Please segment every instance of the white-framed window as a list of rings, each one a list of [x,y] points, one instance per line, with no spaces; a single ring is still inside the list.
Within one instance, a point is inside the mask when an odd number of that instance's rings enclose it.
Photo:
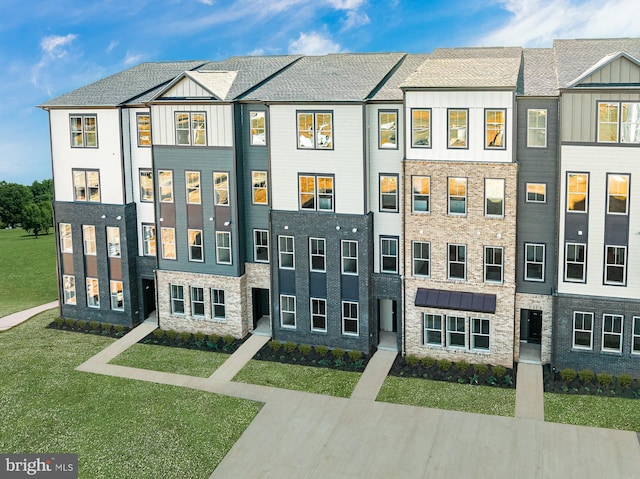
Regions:
[[[214,202],[216,206],[229,206],[229,174],[225,172],[213,172],[214,194]]]
[[[472,350],[485,351],[490,351],[490,320],[482,318],[471,318],[471,328],[470,347]]]
[[[278,238],[279,266],[279,268],[284,269],[295,269],[295,242],[294,237],[290,236],[280,235]]]
[[[573,316],[573,340],[572,347],[575,349],[584,349],[591,350],[593,346],[593,329],[594,321],[593,323],[594,316],[592,312],[588,312],[574,311]]]
[[[164,259],[176,260],[175,230],[175,229],[170,227],[162,227],[161,230],[162,257]]]
[[[398,110],[379,110],[378,115],[379,137],[379,149],[398,149],[397,138],[397,124]]]
[[[423,341],[424,345],[439,346],[443,345],[442,339],[443,339],[442,333],[443,329],[442,316],[437,314],[423,313],[423,322],[424,332]]]
[[[451,215],[462,215],[466,214],[467,196],[467,178],[456,178],[450,177],[448,180],[448,213]]]
[[[546,203],[546,184],[542,183],[526,183],[526,202],[537,203]]]
[[[204,112],[175,112],[176,143],[178,145],[191,146],[204,146],[207,144],[206,137],[206,116]]]
[[[151,130],[150,115],[147,113],[136,113],[137,133],[138,147],[147,147],[151,146]]]
[[[617,352],[622,352],[623,316],[614,314],[603,314],[602,345],[602,351]]]
[[[295,329],[297,324],[296,319],[296,300],[295,296],[285,295],[280,295],[280,314],[281,326],[282,328]]]
[[[333,135],[332,112],[297,112],[297,119],[298,149],[333,149]]]
[[[565,281],[570,282],[585,282],[586,264],[586,244],[576,243],[566,243],[565,250]]]
[[[63,304],[76,305],[76,298],[75,277],[72,275],[63,275]]]
[[[326,242],[324,238],[315,238],[311,237],[309,240],[309,256],[310,254],[309,262],[311,271],[322,272],[326,272]]]
[[[614,246],[606,245],[605,266],[605,284],[616,285],[626,285],[626,280],[627,248],[624,246]]]
[[[636,144],[640,143],[640,102],[622,102],[609,101],[605,102],[598,102],[598,126],[597,141],[605,143],[619,143]]]
[[[466,348],[466,317],[450,316],[446,316],[447,324],[447,346],[454,348]]]
[[[398,202],[398,175],[381,174],[379,177],[379,191],[380,195],[379,202],[379,210],[382,212],[398,212],[399,207]]]
[[[342,304],[342,334],[347,335],[357,336],[359,333],[359,306],[357,302],[343,301]]]
[[[412,211],[415,213],[430,213],[430,176],[412,176]]]
[[[567,211],[570,212],[586,213],[588,209],[588,191],[589,175],[586,173],[567,173]]]
[[[184,287],[181,285],[170,284],[171,304],[171,310],[173,314],[185,314],[184,301]]]
[[[505,140],[506,132],[506,109],[485,109],[485,149],[506,149],[506,144]]]
[[[266,112],[262,111],[249,111],[250,127],[250,144],[254,146],[264,146],[267,144],[266,135]]]
[[[398,273],[398,238],[380,237],[380,270],[384,273]]]
[[[268,203],[268,196],[267,175],[267,171],[251,171],[252,179],[252,204],[267,205]]]
[[[448,279],[461,280],[466,279],[466,245],[458,244],[448,244]]]
[[[326,303],[326,299],[316,298],[310,298],[311,318],[311,330],[318,332],[327,332],[327,322]]]
[[[455,148],[468,149],[468,109],[448,109],[448,148]]]
[[[212,316],[214,320],[222,321],[226,320],[226,313],[225,292],[223,289],[219,289],[211,288]]]
[[[230,232],[222,231],[217,231],[216,234],[216,263],[221,264],[232,264],[231,234]]]
[[[70,122],[71,144],[72,148],[98,148],[97,137],[97,117],[94,113],[90,115],[70,115]]]
[[[485,262],[484,263],[484,282],[503,283],[503,247],[485,246],[484,251]]]
[[[96,255],[96,245],[95,226],[91,225],[83,225],[83,234],[84,254],[94,256]]]
[[[140,202],[154,202],[154,188],[153,171],[150,169],[140,169],[139,172],[140,194]]]
[[[545,273],[545,245],[543,244],[525,243],[525,266],[524,279],[527,281],[533,281],[544,282]]]
[[[349,240],[341,240],[341,270],[342,274],[358,275],[358,245],[357,241]]]
[[[610,214],[624,215],[628,214],[629,186],[629,175],[621,174],[607,174],[607,212]]]
[[[100,308],[99,280],[96,278],[86,278],[87,305],[90,308]]]
[[[430,243],[426,242],[412,241],[412,250],[413,256],[412,260],[413,264],[413,275],[416,276],[430,277]]]
[[[268,230],[255,229],[254,232],[254,262],[269,263],[269,234]]]
[[[299,204],[301,210],[333,211],[334,207],[334,197],[333,188],[334,180],[333,176],[307,175],[299,175]]]
[[[151,224],[142,224],[143,240],[143,256],[156,256],[156,229],[155,225]]]
[[[489,217],[503,217],[504,213],[505,179],[485,179],[485,215]]]
[[[640,316],[634,316],[633,319],[632,343],[632,354],[640,354]]]
[[[106,230],[107,236],[108,256],[110,257],[121,258],[120,228],[119,227],[107,227]]]
[[[546,148],[547,144],[547,109],[527,109],[527,147],[542,148]]]
[[[411,109],[411,143],[412,147],[427,148],[431,147],[431,109]]]
[[[115,311],[124,311],[123,281],[112,280],[110,283],[110,297],[111,309]]]
[[[60,249],[61,253],[73,253],[72,229],[71,224],[65,223],[59,223],[59,231]]]
[[[200,171],[185,171],[186,195],[186,200],[187,204],[201,204],[201,192]]]
[[[192,229],[188,229],[187,233],[188,233],[189,260],[189,261],[200,262],[204,262],[203,251],[203,235],[202,230]]]
[[[191,315],[194,317],[198,317],[205,318],[205,307],[204,288],[200,287],[193,287],[193,285],[190,289],[191,301]]]
[[[72,173],[74,193],[74,201],[91,202],[99,203],[101,201],[100,190],[100,179],[98,170],[80,170],[74,169]]]
[[[158,173],[159,199],[160,202],[165,203],[173,203],[174,199],[173,194],[173,171],[169,170],[159,170]]]

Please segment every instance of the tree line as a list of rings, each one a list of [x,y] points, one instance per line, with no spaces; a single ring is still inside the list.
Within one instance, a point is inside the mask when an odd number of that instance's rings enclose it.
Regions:
[[[53,179],[46,179],[42,181],[35,181],[29,186],[4,181],[0,181],[0,228],[11,228],[20,227],[38,237],[39,234],[48,234],[52,223]]]

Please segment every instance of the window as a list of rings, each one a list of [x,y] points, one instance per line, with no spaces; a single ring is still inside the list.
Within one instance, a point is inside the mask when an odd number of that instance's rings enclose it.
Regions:
[[[123,281],[110,281],[110,297],[111,309],[117,311],[124,311],[123,285]]]
[[[203,239],[202,230],[188,229],[189,261],[202,262],[203,260]]]
[[[173,283],[170,287],[171,297],[171,309],[173,314],[184,314],[184,287],[180,285],[173,285]]]
[[[97,278],[86,278],[87,305],[88,307],[93,308],[100,308],[99,282]]]
[[[538,183],[526,183],[526,202],[542,203],[546,203],[546,184]]]
[[[97,148],[97,119],[96,115],[72,115],[70,118],[71,144],[72,147],[81,148]]]
[[[176,134],[176,145],[188,145],[201,146],[206,145],[206,117],[204,113],[177,112],[175,116]]]
[[[565,281],[570,282],[585,282],[586,257],[585,253],[586,251],[586,244],[570,243],[566,243],[565,262]]]
[[[142,169],[139,171],[140,187],[140,200],[143,202],[154,202],[154,187],[153,174],[152,170],[148,169]]]
[[[333,177],[321,176],[301,175],[299,178],[299,191],[300,209],[307,210],[316,210],[333,211]]]
[[[466,277],[466,245],[452,244],[448,244],[448,279],[460,279],[464,280]]]
[[[204,288],[200,287],[190,287],[191,299],[191,315],[195,317],[205,317],[205,307],[204,292]]]
[[[231,232],[216,232],[216,263],[221,264],[232,264],[231,243]]]
[[[196,171],[185,171],[186,193],[186,202],[189,204],[201,204],[200,172]]]
[[[136,115],[137,121],[137,127],[138,147],[144,147],[151,146],[151,136],[150,115],[146,113],[139,113]]]
[[[295,269],[295,250],[294,237],[288,236],[278,236],[279,260],[279,267],[283,269]]]
[[[162,255],[162,259],[169,259],[174,260],[176,259],[175,236],[175,228],[163,227],[161,229]]]
[[[622,339],[623,315],[605,314],[603,316],[603,322],[602,351],[622,352]]]
[[[488,110],[485,110],[485,149],[505,149],[505,124],[506,110],[502,109],[492,109]]]
[[[458,348],[465,348],[466,346],[465,342],[466,334],[466,319],[463,317],[447,316],[447,346]]]
[[[413,147],[431,147],[431,109],[411,109],[412,121],[411,130],[412,128],[411,138]]]
[[[342,240],[341,243],[341,252],[342,274],[349,274],[358,275],[358,245],[356,241],[348,240]]]
[[[448,178],[449,187],[448,208],[449,214],[466,214],[467,188],[467,178]]]
[[[254,261],[258,262],[269,263],[269,234],[268,230],[254,230]]]
[[[448,148],[468,148],[467,137],[467,122],[468,110],[458,110],[450,109],[448,112]]]
[[[95,226],[89,225],[83,225],[83,233],[84,255],[91,255],[96,256],[96,247]]]
[[[541,244],[537,244],[525,243],[525,275],[524,279],[527,281],[544,281],[545,261],[545,245]]]
[[[473,318],[471,320],[471,342],[470,346],[472,350],[489,351],[490,349],[490,323],[489,319]]]
[[[636,316],[633,319],[632,345],[632,354],[640,354],[640,317]]]
[[[484,272],[484,282],[493,282],[502,283],[503,279],[503,247],[492,247],[488,246],[484,248],[485,257]]]
[[[578,349],[592,349],[593,333],[593,313],[583,312],[573,312],[573,348]]]
[[[121,258],[120,230],[118,227],[107,227],[107,236],[108,256],[110,257]]]
[[[284,328],[289,328],[291,329],[296,328],[296,299],[294,296],[284,295],[280,295],[280,305],[281,327]]]
[[[547,109],[527,109],[527,147],[541,147],[543,148],[547,146]]]
[[[59,223],[60,249],[61,253],[73,253],[72,233],[72,229],[71,224],[63,223]]]
[[[380,268],[382,273],[398,273],[398,238],[381,238],[381,249]]]
[[[76,305],[75,277],[71,275],[63,275],[63,304]]]
[[[504,206],[505,184],[505,179],[485,179],[485,216],[502,217],[504,216]]]
[[[398,212],[398,175],[380,175],[379,178],[380,202],[380,211],[385,212]]]
[[[143,233],[143,255],[148,256],[156,256],[156,232],[155,225],[144,224],[142,225]]]
[[[321,238],[309,238],[310,267],[310,271],[322,272],[326,272],[325,239]]]
[[[620,285],[624,285],[626,282],[626,246],[606,246],[605,269],[605,284]]]
[[[216,320],[226,320],[225,291],[221,289],[211,289],[212,313],[212,317]]]
[[[640,143],[640,102],[599,102],[598,105],[599,114],[598,119],[598,134],[597,141],[609,143],[625,143],[636,144]]]
[[[252,171],[252,200],[253,204],[259,204],[264,205],[268,204],[267,173],[266,171]]]
[[[429,345],[442,346],[442,316],[433,314],[423,313],[424,333],[424,344]]]
[[[264,111],[249,111],[250,127],[250,144],[256,146],[266,146],[266,116]]]
[[[568,173],[567,188],[567,211],[572,212],[587,212],[588,179],[588,174],[584,173]]]
[[[608,188],[607,195],[607,210],[609,214],[622,214],[624,215],[628,213],[629,175],[608,174],[607,177]]]
[[[419,242],[415,241],[412,243],[413,259],[413,276],[430,276],[430,243],[426,242]]]
[[[358,335],[359,333],[358,307],[358,303],[354,302],[344,301],[342,303],[342,333],[345,335]]]
[[[379,148],[384,149],[397,149],[397,116],[398,114],[396,110],[391,111],[379,110]]]
[[[327,328],[326,303],[326,299],[311,298],[311,331],[326,332]]]
[[[173,172],[168,170],[158,170],[159,188],[160,202],[173,203]]]
[[[229,188],[228,173],[220,172],[213,172],[214,186],[214,201],[216,206],[229,206]]]
[[[297,112],[298,136],[298,148],[303,149],[333,149],[332,122],[332,113],[328,112]]]
[[[426,176],[414,176],[412,179],[412,207],[414,213],[426,213],[430,212],[430,177]]]
[[[100,202],[100,187],[99,172],[96,170],[73,170],[74,201],[96,202]]]

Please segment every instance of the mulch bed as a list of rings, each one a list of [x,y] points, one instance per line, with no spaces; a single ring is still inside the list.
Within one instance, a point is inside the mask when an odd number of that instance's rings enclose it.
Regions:
[[[77,322],[73,324],[62,323],[61,324],[54,321],[46,326],[46,328],[60,330],[103,336],[115,338],[120,338],[132,330],[131,328],[123,327],[121,331],[116,330],[113,325],[109,330],[103,328],[102,323],[96,328],[92,327],[88,322],[83,326],[77,324]]]
[[[283,344],[278,350],[273,350],[267,342],[252,359],[258,360],[316,367],[328,368],[337,370],[361,372],[366,366],[370,358],[370,356],[363,353],[359,359],[353,360],[346,351],[342,355],[334,356],[333,351],[329,350],[326,355],[321,356],[316,353],[314,348],[306,354],[301,353],[297,346],[290,351],[286,351]]]
[[[237,339],[230,337],[221,337],[217,335],[209,335],[199,340],[194,334],[182,337],[181,333],[177,333],[173,339],[166,334],[161,338],[157,338],[153,332],[143,338],[139,343],[144,344],[151,344],[188,349],[217,352],[222,353],[231,354],[237,350],[244,342],[247,338],[241,339]]]
[[[595,376],[590,382],[584,382],[577,375],[572,381],[566,381],[562,379],[560,372],[550,368],[549,364],[543,367],[543,373],[544,391],[553,393],[591,395],[611,397],[618,397],[630,399],[640,399],[640,384],[637,379],[633,379],[628,386],[621,385],[617,377],[611,376],[611,382],[607,385],[599,383]]]

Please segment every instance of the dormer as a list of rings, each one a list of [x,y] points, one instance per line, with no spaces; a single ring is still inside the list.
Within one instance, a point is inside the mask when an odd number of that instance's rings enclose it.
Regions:
[[[604,88],[608,89],[625,88],[635,88],[640,87],[640,60],[624,52],[620,51],[609,54],[596,63],[567,85],[567,88]]]
[[[227,96],[238,74],[238,71],[226,71],[200,70],[198,71],[189,71],[185,72],[157,93],[151,100],[152,102],[161,101],[183,101],[196,100],[200,101],[204,100],[223,101],[227,100]]]

